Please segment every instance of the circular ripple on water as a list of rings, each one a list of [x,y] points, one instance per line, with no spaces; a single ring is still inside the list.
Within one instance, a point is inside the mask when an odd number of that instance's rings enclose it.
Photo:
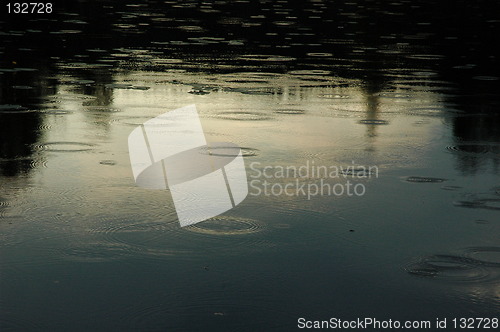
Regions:
[[[493,76],[474,76],[473,79],[483,81],[496,81],[500,79],[499,77]]]
[[[99,164],[107,166],[114,166],[118,163],[114,160],[101,160],[99,163]]]
[[[196,233],[211,236],[226,236],[243,235],[257,233],[263,230],[264,224],[253,219],[225,216],[217,216],[191,226],[184,227],[185,230]]]
[[[410,176],[405,179],[405,181],[415,183],[440,183],[445,181],[447,180],[442,178],[424,177],[414,176]]]
[[[90,85],[95,83],[95,81],[93,80],[79,79],[81,80],[74,80],[66,82],[64,83],[73,84]]]
[[[0,164],[3,163],[16,163],[23,164],[23,166],[25,166],[29,165],[30,170],[31,169],[35,169],[40,167],[47,168],[47,160],[37,155],[34,155],[30,156],[19,156],[11,158],[0,158]]]
[[[27,205],[22,212],[23,217],[27,220],[36,223],[41,222],[50,229],[46,233],[49,240],[53,236],[58,238],[57,228],[59,226],[61,231],[71,231],[71,228],[65,229],[69,224],[74,222],[76,224],[83,219],[83,221],[92,220],[89,213],[96,210],[88,209],[89,203],[89,199],[83,188],[79,186],[67,186],[64,188],[59,188],[55,189],[47,188],[42,193],[40,192],[31,204]],[[39,239],[43,239],[43,235],[39,235]]]
[[[0,209],[3,208],[9,207],[10,205],[10,204],[7,199],[5,199],[1,197],[0,198]]]
[[[21,90],[31,90],[35,88],[31,86],[16,85],[11,87],[14,89]]]
[[[465,249],[465,256],[472,259],[481,260],[482,264],[486,266],[500,269],[500,251],[500,247],[470,247]],[[498,271],[500,274],[500,270]]]
[[[274,112],[274,113],[281,114],[292,115],[296,115],[305,114],[306,112],[305,110],[297,109],[279,109],[275,111]]]
[[[358,122],[359,124],[372,125],[385,125],[389,124],[389,122],[385,120],[371,119],[366,119],[362,120],[359,120]]]
[[[405,269],[408,273],[419,277],[423,277],[450,282],[458,282],[463,283],[488,281],[496,277],[496,273],[487,267],[483,261],[476,259],[467,257],[452,255],[432,255],[423,258],[416,262],[411,263],[406,266]]]
[[[41,158],[30,159],[30,167],[31,169],[42,168],[47,168],[47,166],[48,160]]]
[[[465,144],[460,144],[452,146],[447,146],[446,149],[450,151],[455,152],[469,154],[477,154],[496,153],[500,153],[500,145],[496,144],[483,144],[477,143],[479,144],[471,143],[463,143]]]
[[[117,117],[111,121],[113,122],[117,122],[124,125],[130,126],[134,126],[134,127],[143,125],[146,122],[150,120],[156,116],[157,115],[153,115],[149,116],[131,116]],[[176,122],[175,121],[164,118],[162,122],[157,124],[149,124],[150,127],[166,127],[175,126]]]
[[[331,53],[325,53],[318,52],[314,53],[306,53],[306,56],[315,57],[331,57],[334,55]]]
[[[101,222],[97,223],[88,229],[89,234],[96,235],[102,241],[108,243],[113,243],[121,245],[128,250],[142,251],[158,240],[165,236],[165,232],[169,232],[175,229],[178,224],[177,222],[168,222],[159,219],[155,221],[130,222],[124,221],[120,218],[111,219],[107,218],[101,218]]]
[[[478,199],[459,201],[453,202],[453,206],[454,205],[458,207],[473,208],[481,209],[494,210],[500,211],[500,199],[494,198],[481,198],[483,199]]]
[[[47,142],[39,145],[35,145],[35,148],[42,151],[57,152],[81,152],[88,151],[92,150],[94,146],[93,144],[78,142]]]
[[[438,74],[438,73],[431,71],[416,71],[411,73],[413,76],[426,78],[431,77],[437,76]]]
[[[464,187],[456,186],[449,185],[451,186],[442,186],[441,189],[449,191],[456,191],[461,189]]]
[[[72,111],[59,109],[46,109],[39,111],[42,113],[56,115],[64,115],[73,113]]]
[[[415,54],[413,55],[407,55],[406,57],[411,59],[426,60],[435,60],[444,58],[444,56],[439,54]]]
[[[44,123],[42,124],[41,124],[37,126],[36,125],[37,130],[42,131],[46,131],[52,128],[52,126],[50,124]]]
[[[258,54],[254,55],[243,55],[237,58],[239,60],[249,61],[264,62],[287,62],[297,60],[295,59],[297,58],[278,55],[261,55]]]
[[[4,105],[0,105],[0,114],[20,114],[34,112],[33,110],[30,110],[20,105],[6,104],[2,104]]]
[[[219,113],[216,117],[220,119],[230,120],[241,121],[263,121],[273,119],[269,116],[261,113],[255,112],[244,111],[240,112],[223,112]]]
[[[136,90],[149,90],[150,88],[151,87],[143,86],[137,86],[130,84],[111,83],[109,84],[105,84],[105,88],[110,89],[117,89]],[[106,65],[102,65],[102,64],[99,66],[108,66]]]
[[[331,71],[321,70],[315,69],[317,70],[293,70],[288,72],[288,74],[293,75],[321,75],[319,76],[327,75],[331,74]]]
[[[157,294],[156,298],[133,302],[132,305],[121,310],[124,314],[121,320],[131,330],[162,330],[163,326],[172,326],[172,321],[184,320],[189,323],[177,327],[175,331],[194,331],[196,324],[191,323],[190,318],[195,316],[218,325],[231,326],[229,330],[238,331],[249,330],[246,321],[235,318],[244,316],[252,318],[254,326],[264,326],[267,322],[265,318],[258,314],[264,310],[277,320],[284,321],[292,321],[297,318],[290,311],[274,302],[248,303],[244,300],[237,304],[226,301],[228,289],[221,290],[217,288],[207,289],[201,288],[201,292],[194,287],[188,289],[178,289],[168,294]],[[229,289],[234,293],[241,291],[236,289]]]
[[[368,169],[365,167],[347,167],[347,169],[341,171],[341,174],[351,177],[361,178],[368,177],[373,173]]]
[[[109,242],[100,240],[98,241],[90,241],[86,242],[79,240],[78,242],[74,242],[62,248],[55,249],[56,254],[71,261],[86,262],[107,262],[124,258],[133,255],[136,250],[130,245],[123,243]]]
[[[164,259],[173,255],[188,255],[187,258],[203,257],[212,252],[219,254],[232,255],[238,255],[243,252],[267,250],[276,247],[276,244],[265,237],[261,236],[268,228],[266,224],[260,221],[254,219],[226,216],[218,216],[190,226],[181,227],[176,217],[175,221],[164,223],[161,227],[165,230],[155,232],[160,236],[152,237],[139,253],[144,257],[144,262],[152,262]],[[205,249],[200,251],[200,246]]]
[[[317,96],[320,98],[331,99],[349,99],[352,97],[348,95],[336,94],[321,94]]]
[[[483,146],[477,146],[463,145],[460,145],[456,146],[447,146],[446,149],[456,152],[466,152],[481,153],[485,153],[487,152],[487,148]]]
[[[58,103],[64,101],[72,101],[77,102],[94,100],[98,98],[97,97],[92,95],[79,94],[73,93],[59,93],[59,94],[43,97],[43,99],[47,99],[51,102]]]
[[[227,157],[231,157],[235,156],[231,153],[227,154],[228,149],[231,149],[227,147],[207,147],[207,146],[199,149],[200,154],[205,154],[215,156]],[[253,157],[258,155],[260,150],[254,148],[246,147],[236,147],[233,149],[240,149],[241,152],[243,157]],[[223,152],[225,151],[226,153]]]
[[[464,112],[456,109],[455,109],[444,107],[430,106],[428,107],[416,107],[412,108],[407,111],[407,114],[413,115],[424,116],[440,116],[452,114],[455,115],[463,113]]]
[[[39,331],[44,330],[42,326],[38,325],[34,318],[25,315],[19,312],[12,312],[12,308],[2,302],[0,309],[2,313],[0,317],[0,326],[2,331]]]
[[[377,95],[382,98],[395,99],[407,100],[412,98],[412,96],[408,94],[405,94],[393,92],[384,92]]]
[[[88,106],[87,105],[86,110],[88,113],[97,114],[102,114],[117,113],[122,111],[120,110],[115,108],[100,106]]]

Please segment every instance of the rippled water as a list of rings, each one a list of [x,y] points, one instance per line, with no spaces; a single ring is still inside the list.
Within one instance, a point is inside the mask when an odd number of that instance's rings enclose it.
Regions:
[[[201,331],[289,331],[296,328],[298,317],[316,320],[364,318],[434,320],[439,317],[498,317],[500,308],[500,69],[495,45],[500,28],[499,5],[492,1],[456,2],[453,6],[437,1],[301,1],[112,1],[57,3],[53,14],[0,17],[0,311],[0,331],[80,330]],[[261,181],[249,187],[250,194],[240,205],[222,215],[181,229],[170,192],[141,189],[133,183],[126,138],[135,127],[162,113],[191,104],[196,104],[208,142],[232,142],[240,146],[249,180],[267,180],[278,187],[291,184],[287,192],[264,191]],[[297,187],[313,188],[321,183],[331,189],[348,181],[365,186],[363,195],[301,194]],[[327,173],[301,175],[300,166],[335,166],[336,178]],[[222,157],[226,152],[212,148],[207,153]],[[200,198],[195,193],[184,198],[195,204]],[[278,174],[279,168],[294,167],[294,172]]]

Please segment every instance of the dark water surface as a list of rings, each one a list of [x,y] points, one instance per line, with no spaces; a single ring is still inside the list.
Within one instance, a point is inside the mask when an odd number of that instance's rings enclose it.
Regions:
[[[497,47],[500,30],[500,5],[495,1],[243,1],[55,1],[53,14],[7,14],[3,3],[0,24],[0,331],[288,331],[296,329],[299,316],[311,320],[374,318],[381,320],[427,320],[500,316],[500,71]],[[133,181],[126,138],[135,127],[160,113],[196,103],[208,141],[231,141],[241,146],[249,179],[267,166],[335,165],[352,168],[344,173],[367,190],[360,196],[257,195],[254,187],[244,202],[227,213],[190,227],[180,228],[170,192],[141,189]],[[274,176],[270,183],[319,183],[320,177]],[[375,165],[378,172],[361,169],[358,165]],[[344,176],[327,181],[344,184]]]

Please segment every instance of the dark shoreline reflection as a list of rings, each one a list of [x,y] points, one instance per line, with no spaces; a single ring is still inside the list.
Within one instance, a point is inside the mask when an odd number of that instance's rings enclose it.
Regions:
[[[0,174],[9,177],[27,173],[37,165],[36,145],[44,135],[44,116],[40,111],[42,107],[40,98],[54,90],[55,86],[38,71],[33,68],[33,70],[21,70],[13,72],[6,72],[1,76],[0,85]]]
[[[463,174],[472,175],[481,170],[490,171],[495,174],[499,174],[500,170],[500,96],[496,91],[500,91],[500,80],[483,79],[477,76],[470,79],[466,79],[454,77],[457,86],[446,99],[463,113],[448,120],[454,138],[453,145],[449,146],[450,151],[456,155],[457,167]],[[490,68],[489,73],[494,73],[494,68]]]
[[[25,114],[0,114],[0,141],[4,143],[0,145],[0,171],[1,175],[10,177],[29,172],[33,165],[34,157],[33,145],[38,142],[41,134],[39,130],[39,126],[41,122],[40,115],[35,113],[27,113]]]

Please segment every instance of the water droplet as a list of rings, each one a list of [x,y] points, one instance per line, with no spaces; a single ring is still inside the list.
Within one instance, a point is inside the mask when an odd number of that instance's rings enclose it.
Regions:
[[[493,76],[475,76],[472,78],[476,80],[487,81],[496,81],[500,79],[499,77]]]
[[[218,216],[196,224],[182,228],[188,231],[210,236],[225,236],[242,235],[260,232],[263,228],[263,225],[258,221],[251,219],[241,218],[222,216]]]
[[[442,186],[441,189],[451,191],[456,191],[462,189],[462,187],[458,186]]]
[[[34,88],[30,86],[26,86],[16,85],[11,87],[14,89],[21,90],[31,90]]]
[[[446,181],[446,179],[441,178],[425,177],[413,176],[409,176],[411,177],[407,177],[406,180],[407,182],[418,183],[440,183]]]
[[[219,113],[216,117],[220,119],[230,120],[243,121],[262,121],[271,119],[271,117],[262,113],[246,111],[242,111],[240,112],[236,111],[232,112],[223,112]]]
[[[498,278],[498,272],[488,268],[482,260],[460,256],[452,255],[432,255],[423,258],[405,267],[405,270],[409,273],[416,276],[427,278],[431,278],[448,282],[469,283],[479,283],[489,281]]]
[[[479,209],[496,210],[500,210],[500,199],[494,198],[481,198],[483,199],[478,199],[459,201],[455,201],[453,204],[458,207],[471,208]]]
[[[78,152],[91,151],[94,146],[93,144],[78,142],[49,142],[41,144],[34,146],[39,150],[53,152]]]
[[[116,165],[116,161],[112,160],[102,160],[99,162],[101,165],[112,166]]]
[[[331,53],[321,53],[317,52],[319,53],[306,53],[306,56],[317,57],[331,57],[334,55]]]
[[[192,90],[188,92],[188,93],[196,95],[205,95],[210,93],[210,92],[202,90],[196,89],[197,90]]]

